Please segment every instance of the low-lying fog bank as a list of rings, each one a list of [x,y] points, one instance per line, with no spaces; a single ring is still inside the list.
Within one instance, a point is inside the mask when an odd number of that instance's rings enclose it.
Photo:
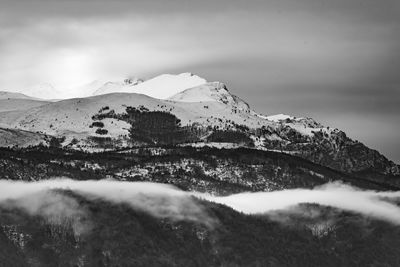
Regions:
[[[331,183],[312,189],[294,189],[270,192],[242,193],[222,197],[196,192],[186,192],[169,185],[156,183],[116,181],[112,180],[86,181],[80,181],[60,178],[35,182],[28,182],[0,180],[0,206],[8,208],[18,208],[23,209],[31,214],[47,217],[65,216],[69,217],[78,216],[84,213],[75,199],[64,195],[57,194],[55,190],[59,189],[72,191],[91,199],[99,199],[116,203],[125,203],[136,209],[144,211],[156,217],[195,221],[211,225],[213,221],[204,211],[203,207],[194,200],[192,196],[228,206],[238,211],[248,214],[255,214],[266,213],[277,210],[293,210],[300,203],[313,203],[338,208],[344,210],[358,213],[400,225],[400,209],[395,203],[400,197],[400,192],[382,192],[363,190],[339,183]]]

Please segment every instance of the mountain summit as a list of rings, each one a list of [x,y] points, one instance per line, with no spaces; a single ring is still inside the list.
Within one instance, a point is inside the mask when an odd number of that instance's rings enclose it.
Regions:
[[[187,89],[172,96],[168,98],[169,100],[183,102],[210,102],[216,101],[235,108],[242,111],[249,112],[250,108],[248,104],[244,101],[238,97],[232,94],[228,91],[227,87],[224,83],[218,82],[210,82],[191,88]]]
[[[208,82],[204,79],[191,73],[182,73],[177,75],[168,74],[164,74],[148,80],[144,81],[140,79],[136,78],[132,79],[126,79],[122,82],[108,82],[96,90],[92,95],[98,95],[121,92],[126,93],[133,93],[144,94],[154,98],[165,99],[186,89],[198,86]]]

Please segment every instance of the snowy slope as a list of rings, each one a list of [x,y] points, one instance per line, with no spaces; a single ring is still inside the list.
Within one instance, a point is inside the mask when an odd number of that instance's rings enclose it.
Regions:
[[[37,98],[31,97],[21,93],[16,92],[0,91],[0,100],[9,99],[23,99],[36,100],[40,100]]]
[[[45,101],[41,101],[28,99],[13,99],[9,98],[11,99],[0,99],[0,112],[9,111],[25,110],[36,107],[44,105],[50,102]]]
[[[31,97],[21,93],[4,91],[0,91],[0,112],[11,111],[26,110],[31,108],[40,106],[48,103],[48,102],[41,99]]]
[[[131,88],[135,85],[125,83],[123,82],[114,82],[108,81],[110,82],[107,82],[98,87],[97,89],[92,92],[91,96],[93,96],[107,94],[119,92],[124,92],[128,93],[134,90]]]
[[[225,103],[215,101],[205,102],[185,102],[155,99],[145,95],[137,94],[114,93],[114,94],[101,95],[87,98],[65,100],[30,109],[25,112],[6,112],[0,113],[0,125],[3,127],[15,128],[29,131],[46,133],[52,135],[75,135],[79,137],[94,135],[95,129],[89,127],[93,121],[91,117],[99,112],[100,109],[106,106],[118,113],[124,113],[127,106],[138,107],[142,105],[146,107],[151,111],[155,110],[166,111],[175,115],[182,121],[182,125],[188,125],[196,122],[205,125],[225,127],[233,122],[246,125],[250,127],[259,127],[269,122],[246,111],[238,110],[230,105]],[[114,120],[109,126],[110,133],[114,138],[122,135],[126,136],[129,125]]]
[[[263,117],[268,120],[277,122],[282,121],[289,119],[291,119],[295,118],[289,115],[281,114],[275,114],[277,115],[263,116]]]
[[[87,84],[85,84],[76,88],[71,88],[70,92],[71,91],[75,93],[74,98],[88,97],[93,95],[93,91],[94,92],[106,84],[106,81],[100,80],[95,80]]]
[[[151,97],[161,99],[165,99],[173,95],[186,89],[198,86],[206,83],[206,80],[198,76],[194,75],[190,73],[183,73],[176,75],[168,74],[164,74],[148,80],[143,82],[141,82],[138,80],[130,83],[122,82],[121,83],[109,82],[105,84],[100,88],[93,93],[93,95],[97,95],[113,93],[117,92],[132,93],[145,94]]]
[[[172,96],[167,99],[180,102],[210,102],[214,101],[219,102],[245,112],[250,112],[250,108],[248,104],[237,96],[231,94],[228,90],[225,84],[218,82],[211,82],[196,87],[187,89]]]
[[[187,89],[172,96],[168,98],[169,100],[185,102],[201,102],[214,101],[218,101],[220,91],[223,91],[223,93],[226,93],[227,91],[224,84],[223,83],[215,82],[210,82],[212,83],[207,83],[199,86],[197,87]]]
[[[27,87],[20,90],[18,91],[21,93],[35,98],[46,99],[58,99],[63,98],[64,93],[61,91],[56,89],[52,84],[46,83],[42,83],[31,87]]]

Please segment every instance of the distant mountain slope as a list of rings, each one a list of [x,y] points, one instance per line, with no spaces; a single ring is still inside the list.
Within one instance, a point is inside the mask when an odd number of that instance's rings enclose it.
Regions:
[[[16,92],[0,91],[0,100],[17,99],[22,99],[37,100],[41,100],[36,98],[28,96],[24,94]]]
[[[16,99],[10,98],[8,99],[0,99],[0,112],[10,111],[25,110],[32,108],[41,106],[46,104],[50,102],[28,99]]]
[[[51,84],[47,83],[41,83],[36,85],[28,87],[22,88],[18,91],[21,93],[30,96],[34,98],[45,99],[59,99],[63,97],[64,93]]]

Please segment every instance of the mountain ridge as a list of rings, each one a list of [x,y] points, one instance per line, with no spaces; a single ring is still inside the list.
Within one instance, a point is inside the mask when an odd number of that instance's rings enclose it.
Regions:
[[[62,145],[72,148],[93,151],[104,149],[106,145],[109,149],[124,148],[139,146],[178,144],[201,146],[208,146],[216,142],[227,148],[233,146],[249,146],[262,150],[269,150],[292,154],[305,158],[316,163],[349,173],[373,169],[384,175],[400,175],[399,166],[389,160],[378,152],[367,147],[361,143],[350,139],[344,132],[334,128],[326,127],[310,118],[298,118],[287,115],[264,116],[253,111],[247,103],[240,98],[230,93],[226,85],[219,82],[210,82],[188,72],[178,75],[156,76],[169,79],[183,79],[182,85],[188,86],[193,82],[202,84],[182,90],[178,87],[167,93],[178,92],[164,99],[155,98],[144,94],[119,92],[82,98],[67,99],[31,108],[25,111],[0,113],[0,127],[54,136],[56,138],[64,138]],[[161,86],[154,92],[158,92],[164,88],[168,88],[172,85],[167,83],[166,87]],[[131,88],[145,84],[147,81],[134,85],[125,85]],[[160,78],[154,80],[149,84],[159,84]],[[140,87],[148,89],[148,85]]]

